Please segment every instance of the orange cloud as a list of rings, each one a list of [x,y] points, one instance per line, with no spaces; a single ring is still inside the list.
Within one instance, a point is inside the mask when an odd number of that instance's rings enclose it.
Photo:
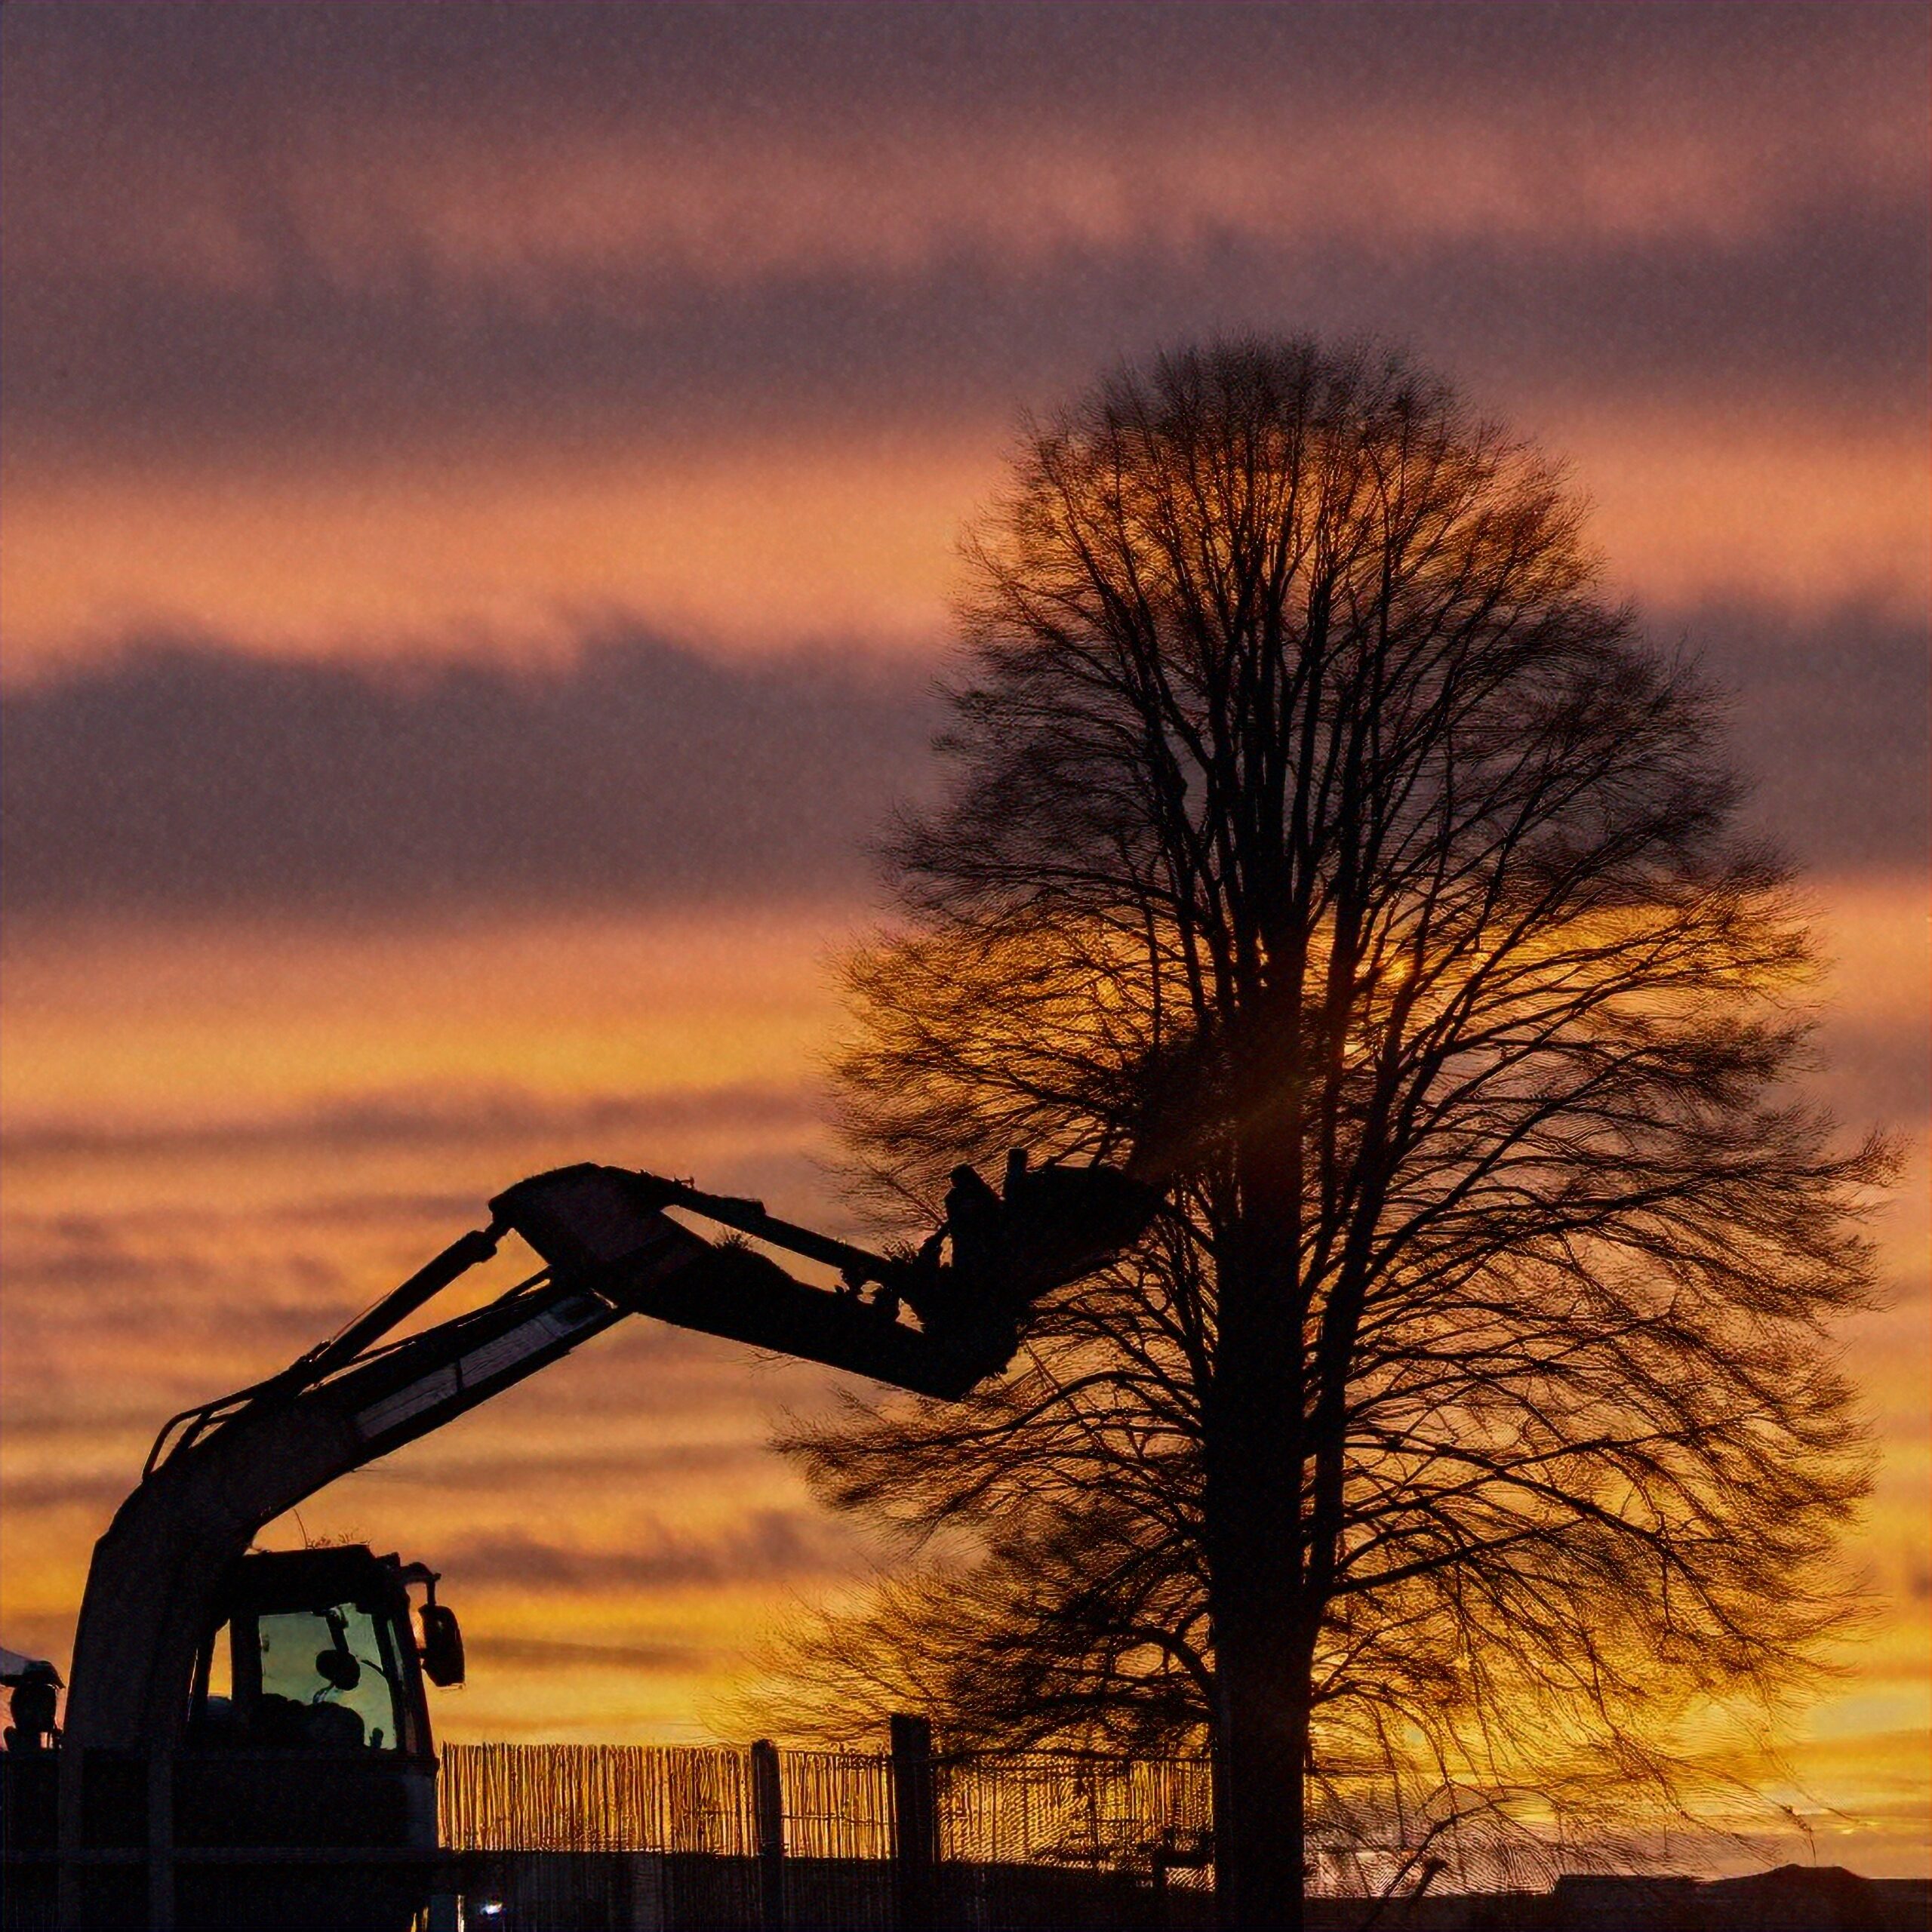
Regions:
[[[1592,531],[1616,579],[1652,608],[1681,608],[1727,596],[1811,614],[1865,596],[1897,614],[1923,614],[1932,558],[1932,484],[1921,438],[1880,432],[1861,434],[1799,416],[1739,411],[1718,417],[1677,407],[1666,413],[1635,408],[1551,429],[1548,441],[1570,459],[1575,481],[1593,504]]]
[[[857,910],[821,905],[768,914],[754,909],[647,916],[479,919],[451,927],[318,930],[269,922],[146,928],[82,924],[7,949],[7,1039],[0,1090],[11,1128],[34,1119],[87,1118],[184,1124],[386,1090],[435,1096],[495,1086],[550,1098],[797,1083],[809,1070],[834,1009],[821,961]]]
[[[764,448],[714,454],[646,451],[630,460],[571,465],[539,452],[328,472],[300,466],[257,472],[14,476],[7,493],[6,615],[10,675],[30,675],[79,645],[140,628],[174,626],[281,651],[344,651],[389,660],[417,648],[521,654],[558,648],[613,611],[642,613],[661,629],[759,648],[817,639],[927,640],[943,618],[953,525],[993,475],[986,451]]]
[[[140,629],[179,627],[274,651],[346,652],[383,660],[414,652],[552,652],[613,611],[632,612],[666,631],[742,650],[846,638],[922,651],[946,629],[958,530],[1001,480],[1004,428],[988,421],[934,438],[752,443],[723,450],[641,446],[633,456],[569,460],[554,451],[479,452],[407,463],[152,469],[15,469],[8,483],[5,594],[9,676],[27,677]],[[1596,503],[1593,527],[1617,581],[1655,607],[1678,607],[1747,586],[1752,600],[1813,612],[1855,598],[1915,614],[1925,599],[1929,494],[1922,438],[1869,427],[1838,431],[1800,419],[1567,417],[1544,405],[1530,419]]]

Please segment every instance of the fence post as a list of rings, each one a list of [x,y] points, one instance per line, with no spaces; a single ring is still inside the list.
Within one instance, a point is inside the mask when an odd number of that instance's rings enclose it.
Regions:
[[[754,1820],[754,1838],[758,1867],[761,1924],[768,1932],[783,1932],[785,1924],[784,1875],[783,1793],[777,1746],[770,1740],[758,1740],[751,1746],[751,1773]]]
[[[897,1932],[926,1932],[934,1922],[934,1876],[939,1853],[937,1810],[931,1722],[923,1716],[895,1714],[890,1719]]]

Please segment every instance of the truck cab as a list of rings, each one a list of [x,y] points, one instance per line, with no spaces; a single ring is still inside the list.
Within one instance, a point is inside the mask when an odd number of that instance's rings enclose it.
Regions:
[[[258,1749],[378,1753],[397,1763],[430,1756],[429,1722],[407,1585],[429,1573],[358,1546],[287,1552],[251,1552],[238,1564],[217,1623],[197,1655],[185,1742],[195,1752]]]

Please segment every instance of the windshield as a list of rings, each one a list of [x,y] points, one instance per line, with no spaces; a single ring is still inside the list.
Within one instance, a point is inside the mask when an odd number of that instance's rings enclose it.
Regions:
[[[369,1613],[352,1604],[318,1613],[305,1611],[263,1615],[258,1625],[262,1697],[281,1697],[310,1711],[312,1727],[334,1721],[329,1742],[352,1747],[393,1748],[397,1739],[392,1664],[383,1653],[381,1629]]]
[[[244,1614],[216,1635],[195,1726],[203,1741],[309,1749],[396,1749],[401,1741],[398,1716],[401,1675],[388,1620],[351,1601],[324,1608]]]

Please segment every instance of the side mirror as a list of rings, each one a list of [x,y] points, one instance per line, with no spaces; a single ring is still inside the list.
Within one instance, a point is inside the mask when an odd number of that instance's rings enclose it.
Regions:
[[[465,1681],[466,1670],[463,1642],[457,1616],[448,1607],[431,1601],[420,1610],[423,1640],[419,1655],[425,1675],[439,1688],[460,1685]]]

